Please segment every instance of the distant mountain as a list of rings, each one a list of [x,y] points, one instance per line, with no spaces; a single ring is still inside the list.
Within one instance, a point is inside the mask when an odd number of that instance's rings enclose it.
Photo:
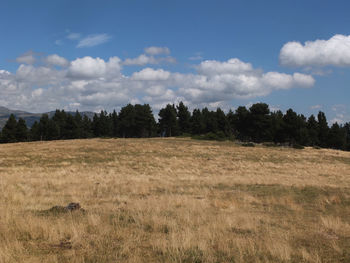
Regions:
[[[39,121],[41,116],[46,113],[32,113],[24,111],[16,110],[12,110],[5,107],[0,107],[0,129],[2,129],[11,114],[13,114],[17,117],[15,119],[22,118],[26,121],[27,126],[30,127],[34,124],[35,121]],[[91,119],[93,118],[94,112],[86,111],[84,112],[80,112],[81,115],[85,115],[89,117]],[[50,116],[48,117],[52,117],[55,113],[55,111],[49,111],[51,112],[45,112]],[[68,112],[70,111],[66,112],[75,116],[75,112]]]

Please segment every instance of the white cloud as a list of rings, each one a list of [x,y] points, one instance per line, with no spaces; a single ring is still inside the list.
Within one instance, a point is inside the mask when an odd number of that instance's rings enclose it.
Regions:
[[[158,81],[167,80],[170,76],[171,75],[170,72],[166,71],[165,71],[162,69],[155,70],[151,68],[146,68],[138,72],[133,73],[132,77],[130,77],[134,80],[151,81]]]
[[[145,53],[151,55],[169,54],[170,54],[170,49],[166,47],[162,47],[150,46],[152,47],[148,47],[144,49]]]
[[[82,58],[79,58],[71,62],[69,67],[67,76],[72,78],[81,79],[105,78],[111,78],[120,76],[120,72],[121,68],[120,63],[120,59],[117,57],[111,57],[107,63],[102,58],[94,58],[87,56]]]
[[[176,59],[170,56],[164,57],[158,57],[150,56],[143,54],[141,54],[141,55],[135,58],[128,58],[124,60],[123,65],[132,66],[132,65],[143,66],[149,64],[158,64],[163,62],[168,63],[176,63]]]
[[[16,62],[23,64],[23,63],[28,64],[30,65],[35,63],[36,61],[35,55],[36,55],[33,51],[29,51],[25,53],[16,58]]]
[[[68,39],[72,40],[76,40],[80,38],[81,36],[81,34],[79,33],[72,33],[74,32],[70,33],[65,37]]]
[[[309,107],[311,108],[309,109],[316,110],[323,108],[322,107],[322,105],[313,105]]]
[[[49,65],[51,65],[65,67],[69,65],[69,61],[66,59],[57,55],[58,54],[54,54],[46,57],[45,62]]]
[[[194,60],[192,61],[199,60],[203,60],[203,58],[201,54],[202,53],[196,53],[195,55],[188,58],[190,60]]]
[[[161,68],[156,69],[148,67],[132,73],[128,76],[123,75],[122,68],[123,62],[117,57],[112,57],[107,60],[87,56],[68,61],[57,55],[50,55],[44,59],[48,65],[33,65],[21,64],[14,75],[6,70],[0,70],[0,105],[37,112],[41,112],[58,108],[75,110],[79,105],[79,110],[117,109],[129,102],[149,103],[156,110],[168,103],[173,103],[182,100],[191,107],[228,107],[234,98],[251,98],[268,95],[275,90],[310,87],[314,84],[314,80],[311,76],[299,73],[287,74],[276,72],[265,72],[255,68],[249,63],[243,62],[236,58],[225,61],[210,60],[201,62],[196,66],[197,72],[193,73],[179,73],[167,71]],[[64,67],[52,67],[52,65],[60,65]]]
[[[95,46],[100,45],[107,42],[111,39],[111,36],[107,34],[96,34],[94,35],[90,35],[80,40],[77,46],[78,48],[87,47],[91,47]]]
[[[212,60],[207,60],[202,62],[197,66],[197,70],[200,74],[207,75],[229,74],[234,74],[246,72],[251,72],[253,69],[251,64],[243,62],[236,58],[232,58],[225,62],[223,62]]]
[[[158,61],[152,56],[148,56],[144,54],[141,54],[141,55],[135,58],[128,58],[122,63],[125,65],[136,65],[140,66],[148,64],[158,64]]]
[[[63,45],[63,41],[59,39],[57,41],[56,39],[54,43],[59,46]]]
[[[280,62],[283,66],[302,67],[314,66],[318,67],[329,66],[350,66],[350,36],[340,35],[336,35],[331,38],[327,40],[322,40],[308,41],[304,43],[304,45],[299,42],[289,42],[284,45],[281,50],[279,58]]]

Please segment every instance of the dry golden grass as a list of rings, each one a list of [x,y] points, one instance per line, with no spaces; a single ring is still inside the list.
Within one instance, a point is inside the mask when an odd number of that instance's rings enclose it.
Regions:
[[[266,262],[350,262],[350,153],[330,150],[271,148],[261,146],[252,148],[242,147],[230,142],[213,142],[184,139],[95,139],[84,140],[26,143],[0,145],[0,262],[61,262]],[[79,202],[87,213],[50,214],[41,212],[56,205],[66,205],[70,202]]]

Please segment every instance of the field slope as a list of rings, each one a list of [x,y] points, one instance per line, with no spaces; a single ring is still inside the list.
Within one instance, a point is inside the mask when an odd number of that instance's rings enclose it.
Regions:
[[[303,150],[283,148],[243,147],[231,142],[214,142],[185,139],[101,139],[5,144],[0,146],[0,262],[86,262],[282,262],[350,262],[350,152],[308,148]],[[79,202],[86,212],[53,213],[47,210],[56,205],[64,206],[71,202]]]

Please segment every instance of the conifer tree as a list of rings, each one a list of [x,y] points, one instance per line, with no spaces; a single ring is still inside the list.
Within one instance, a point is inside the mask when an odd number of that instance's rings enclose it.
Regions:
[[[24,142],[28,140],[28,128],[27,128],[25,120],[23,118],[19,118],[18,123],[17,121],[16,132],[16,140],[20,142]]]
[[[14,114],[11,114],[5,125],[2,130],[2,136],[1,141],[7,143],[12,143],[17,141],[16,137],[17,125],[17,121]]]
[[[190,121],[191,115],[189,111],[187,106],[184,105],[182,101],[181,101],[177,107],[177,114],[179,130],[180,134],[189,133],[190,133],[191,125]]]
[[[159,124],[161,131],[161,133],[168,137],[175,136],[179,135],[178,134],[178,130],[177,113],[175,106],[173,105],[168,104],[167,106],[159,111]]]
[[[318,114],[317,119],[318,117],[318,138],[319,146],[323,147],[327,147],[328,145],[328,141],[327,143],[328,137],[329,129],[326,117],[324,113],[320,111]]]
[[[198,135],[203,133],[204,131],[204,126],[202,114],[200,110],[198,109],[194,109],[190,120],[191,126],[191,133],[194,135]]]

